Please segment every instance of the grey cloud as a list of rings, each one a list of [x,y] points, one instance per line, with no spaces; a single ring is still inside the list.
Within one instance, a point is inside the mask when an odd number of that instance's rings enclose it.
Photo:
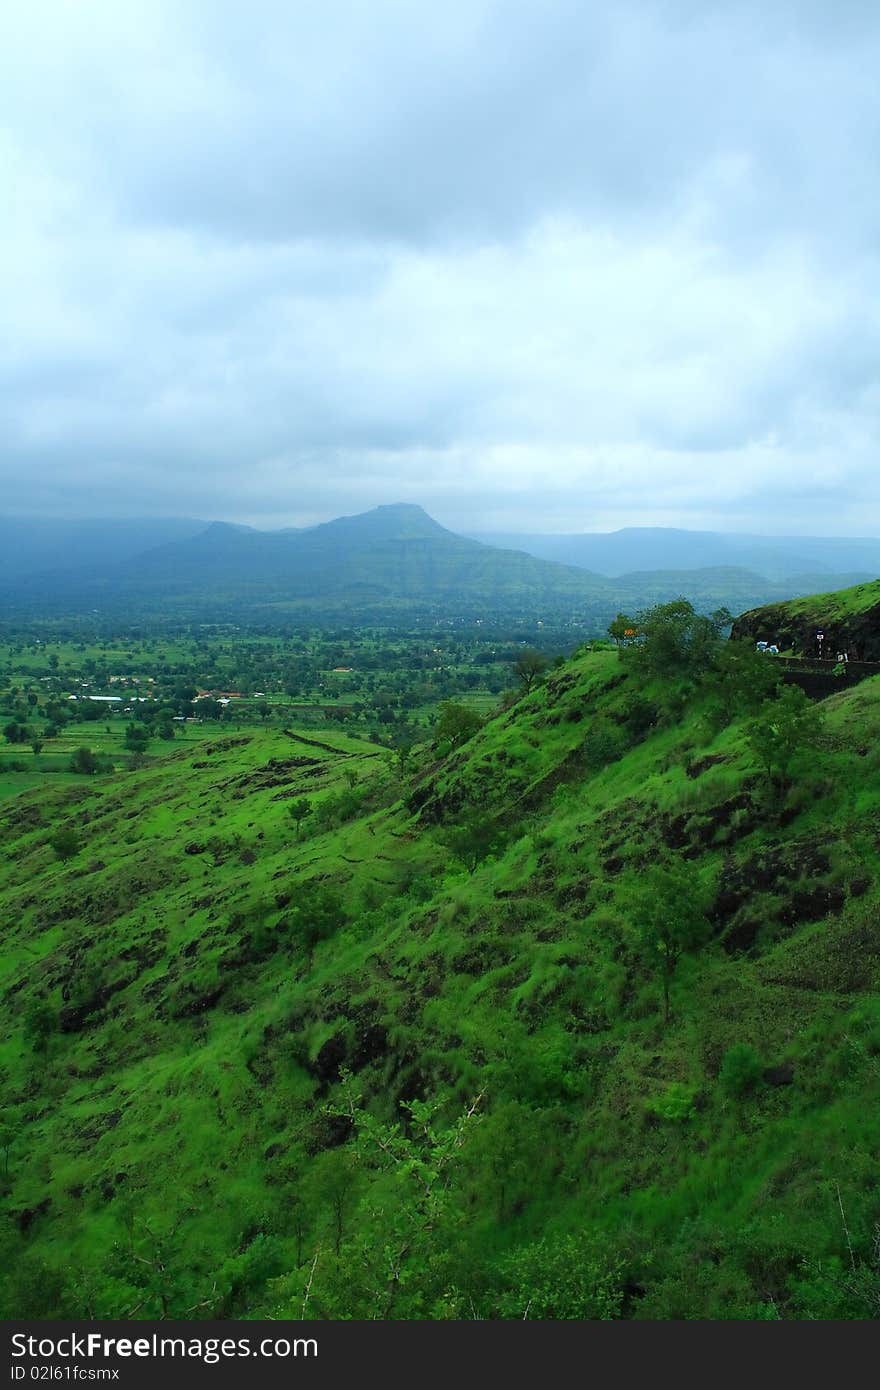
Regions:
[[[135,0],[73,8],[35,0],[0,16],[0,175],[16,193],[0,235],[0,423],[5,506],[83,513],[175,512],[294,523],[403,497],[422,502],[451,524],[521,528],[741,520],[747,526],[783,501],[793,529],[822,529],[832,495],[839,527],[879,527],[876,453],[880,280],[876,175],[880,20],[871,4],[672,0],[589,8],[573,0],[435,5],[331,0],[319,7],[231,0]]]

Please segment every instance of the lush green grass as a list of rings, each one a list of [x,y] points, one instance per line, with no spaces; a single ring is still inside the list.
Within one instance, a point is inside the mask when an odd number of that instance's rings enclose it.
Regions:
[[[344,733],[216,730],[135,773],[25,793],[0,807],[4,1096],[7,1311],[40,1315],[300,1315],[310,1272],[310,1316],[508,1316],[618,1313],[638,1317],[861,1317],[877,1311],[872,1238],[880,1213],[876,1161],[880,1143],[880,889],[878,885],[880,680],[828,700],[825,735],[781,795],[766,787],[739,724],[714,731],[689,680],[643,682],[610,652],[580,656],[446,757],[424,745],[404,767],[386,751]],[[653,865],[674,854],[710,901],[711,936],[674,970],[670,1024],[663,1026],[661,979],[639,943],[639,893]],[[403,1129],[404,1163],[370,1140],[370,1127],[395,1122],[402,1102],[427,1097],[440,1105],[433,1138]],[[493,851],[470,873],[449,855],[449,829],[475,816],[494,827]],[[479,1096],[479,1104],[427,1201],[412,1184],[413,1164],[436,1162],[444,1131]],[[724,1055],[744,1043],[759,1057],[757,1081],[740,1095],[725,1087]],[[573,1252],[546,1305],[547,1237]],[[60,826],[75,830],[80,851],[61,863],[49,842]],[[288,807],[303,796],[325,809],[296,832]],[[333,1111],[346,1108],[346,1072],[354,1075],[356,1132]],[[406,1250],[399,1282],[383,1267],[383,1250]]]
[[[45,774],[42,770],[12,771],[5,770],[3,761],[0,761],[0,801],[17,796],[22,792],[32,788],[45,787]],[[79,781],[76,775],[67,771],[53,772],[52,781],[54,785],[68,785]],[[34,761],[31,754],[31,763]]]
[[[880,603],[880,579],[835,592],[819,594],[792,600],[786,606],[798,614],[808,615],[815,613],[825,617],[825,621],[839,620],[864,612]]]
[[[0,800],[37,786],[45,790],[54,785],[66,785],[79,780],[70,770],[70,759],[77,749],[87,747],[101,757],[111,761],[116,771],[126,770],[131,760],[132,750],[125,742],[125,721],[115,716],[109,724],[93,722],[67,725],[57,736],[44,741],[40,752],[35,754],[29,744],[18,745],[0,744]],[[171,748],[195,747],[208,738],[217,737],[217,726],[208,724],[176,724],[174,742],[152,737],[147,747],[148,759],[166,755]]]

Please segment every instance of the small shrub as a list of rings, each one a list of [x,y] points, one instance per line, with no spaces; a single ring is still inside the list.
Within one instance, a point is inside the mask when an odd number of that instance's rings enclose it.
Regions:
[[[683,1124],[693,1119],[696,1113],[695,1104],[696,1088],[677,1081],[671,1083],[663,1094],[651,1098],[647,1103],[648,1111],[661,1119],[670,1123]]]
[[[597,720],[581,745],[580,756],[585,767],[591,771],[597,771],[620,758],[625,750],[626,744],[625,735],[606,720]]]
[[[29,1007],[24,1018],[24,1034],[35,1052],[40,1052],[44,1051],[52,1034],[57,1031],[58,1023],[57,1011],[46,1001],[42,999],[36,999]]]
[[[593,1241],[580,1233],[528,1246],[506,1257],[502,1264],[502,1275],[505,1285],[498,1302],[498,1316],[508,1319],[559,1320],[612,1320],[620,1316],[623,1299],[621,1270],[602,1243]]]
[[[740,1096],[753,1089],[761,1077],[763,1070],[763,1063],[753,1047],[746,1043],[737,1043],[727,1050],[723,1058],[719,1074],[719,1078],[722,1089],[731,1095]]]

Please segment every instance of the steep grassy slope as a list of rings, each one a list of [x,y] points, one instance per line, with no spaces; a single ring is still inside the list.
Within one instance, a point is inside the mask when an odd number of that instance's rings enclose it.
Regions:
[[[864,1317],[879,1311],[873,1239],[880,1214],[880,777],[880,681],[828,700],[825,734],[783,796],[766,786],[736,722],[715,734],[701,718],[701,692],[685,679],[646,682],[606,653],[580,655],[456,752],[419,752],[406,772],[371,746],[337,735],[309,743],[279,732],[218,739],[118,781],[25,795],[2,807],[2,1049],[6,1313],[131,1315],[433,1316]],[[711,936],[674,969],[669,1024],[663,1022],[661,977],[639,941],[640,894],[657,862],[672,855],[707,899]],[[333,800],[323,828],[312,818],[300,843],[286,808],[301,796]],[[62,864],[47,843],[58,826],[74,827],[82,849]],[[439,1102],[433,1120],[419,1110],[420,1099]]]

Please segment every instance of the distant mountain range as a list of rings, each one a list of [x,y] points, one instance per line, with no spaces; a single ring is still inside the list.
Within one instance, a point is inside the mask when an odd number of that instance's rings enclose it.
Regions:
[[[474,533],[473,538],[487,544],[524,551],[537,557],[585,569],[611,578],[642,570],[693,570],[723,566],[749,570],[771,580],[785,580],[820,574],[873,577],[880,573],[880,538],[862,538],[762,536],[739,533],[704,532],[670,528],[626,528],[614,532],[555,535]]]
[[[762,540],[771,574],[752,572],[739,556],[756,554],[757,538],[674,531],[625,531],[606,536],[508,538],[520,543],[509,547],[452,533],[415,505],[397,503],[302,530],[263,531],[227,523],[180,520],[132,522],[32,522],[0,519],[0,603],[7,614],[97,612],[106,616],[203,615],[215,619],[247,617],[379,621],[405,615],[542,618],[603,628],[614,614],[683,595],[705,610],[725,605],[734,611],[858,582],[880,571],[880,541]],[[584,567],[583,558],[593,552],[607,569],[629,559],[635,567],[614,577]],[[836,558],[854,567],[836,572],[824,568]],[[556,554],[537,555],[538,541]]]

